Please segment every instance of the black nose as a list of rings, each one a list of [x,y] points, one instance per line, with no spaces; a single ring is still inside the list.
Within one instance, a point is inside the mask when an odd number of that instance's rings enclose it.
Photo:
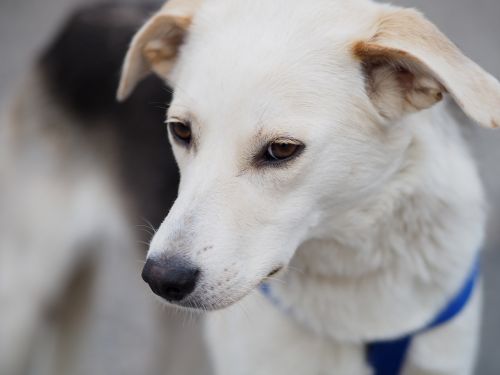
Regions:
[[[142,272],[142,278],[150,287],[153,292],[169,301],[180,301],[191,293],[195,288],[200,271],[181,258],[172,257],[164,259],[148,259]]]

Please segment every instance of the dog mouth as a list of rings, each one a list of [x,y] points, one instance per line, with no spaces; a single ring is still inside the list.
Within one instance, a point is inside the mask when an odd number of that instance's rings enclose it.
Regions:
[[[181,300],[175,301],[171,301],[162,297],[157,295],[156,298],[163,304],[174,307],[180,310],[202,313],[216,311],[225,309],[236,303],[252,292],[252,291],[257,289],[263,284],[267,283],[283,270],[285,267],[281,265],[274,268],[264,277],[247,290],[247,292],[235,297],[226,296],[224,299],[224,303],[214,303],[210,300],[220,300],[220,298],[211,298],[204,293],[204,298],[199,298],[202,297],[198,294],[191,295]]]
[[[264,281],[269,278],[271,278],[278,274],[279,272],[283,270],[284,267],[282,266],[278,266],[269,273],[263,281]]]

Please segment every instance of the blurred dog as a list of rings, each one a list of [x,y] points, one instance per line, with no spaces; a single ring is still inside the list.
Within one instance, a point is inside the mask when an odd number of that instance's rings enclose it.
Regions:
[[[155,8],[155,4],[145,5],[95,5],[79,10],[68,21],[45,51],[25,82],[2,125],[0,169],[1,178],[0,211],[0,373],[5,375],[24,374],[158,374],[173,368],[182,356],[175,351],[181,340],[167,352],[164,336],[175,337],[178,318],[167,318],[148,300],[139,276],[144,247],[138,242],[150,240],[150,234],[144,232],[159,225],[176,197],[178,182],[178,170],[169,147],[163,120],[165,106],[170,102],[171,94],[158,79],[152,77],[142,84],[137,93],[124,104],[116,104],[115,95],[121,64],[131,36]],[[186,366],[187,373],[195,373]]]
[[[378,4],[369,0],[339,1],[335,0],[287,1],[171,0],[135,35],[126,59],[118,95],[122,100],[152,71],[172,85],[175,95],[167,116],[171,142],[181,171],[180,195],[152,241],[142,277],[161,298],[182,307],[201,310],[228,309],[208,317],[207,334],[217,374],[392,374],[368,365],[367,351],[373,342],[390,342],[427,328],[432,320],[443,323],[437,314],[447,306],[447,323],[415,336],[403,363],[409,374],[472,374],[475,359],[480,311],[480,297],[475,266],[483,238],[485,217],[482,187],[455,120],[448,113],[441,99],[448,93],[468,116],[487,128],[500,126],[500,84],[464,55],[437,28],[416,11]],[[244,298],[245,310],[230,306]],[[264,281],[263,295],[252,292]],[[277,273],[284,284],[273,279]],[[281,274],[291,264],[292,270]]]

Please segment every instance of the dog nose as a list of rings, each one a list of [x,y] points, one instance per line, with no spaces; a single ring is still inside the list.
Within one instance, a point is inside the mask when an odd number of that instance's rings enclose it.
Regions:
[[[142,278],[150,287],[153,292],[169,301],[180,301],[190,294],[194,290],[200,272],[199,269],[192,266],[183,259],[173,257],[164,259],[148,259],[142,272]]]

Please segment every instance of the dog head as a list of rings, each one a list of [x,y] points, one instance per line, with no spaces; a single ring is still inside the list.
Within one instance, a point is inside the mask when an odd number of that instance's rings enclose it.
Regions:
[[[367,0],[341,1],[171,0],[139,31],[133,40],[125,62],[118,97],[124,100],[140,80],[151,72],[158,74],[174,88],[174,98],[166,118],[170,139],[181,173],[178,199],[152,241],[143,276],[157,294],[181,306],[208,309],[222,308],[242,298],[268,276],[287,265],[297,249],[306,239],[327,237],[329,217],[342,214],[345,208],[379,190],[398,169],[411,140],[410,133],[401,123],[411,113],[430,108],[448,92],[469,116],[484,126],[495,127],[500,124],[500,84],[466,57],[439,30],[416,11],[380,5]]]

